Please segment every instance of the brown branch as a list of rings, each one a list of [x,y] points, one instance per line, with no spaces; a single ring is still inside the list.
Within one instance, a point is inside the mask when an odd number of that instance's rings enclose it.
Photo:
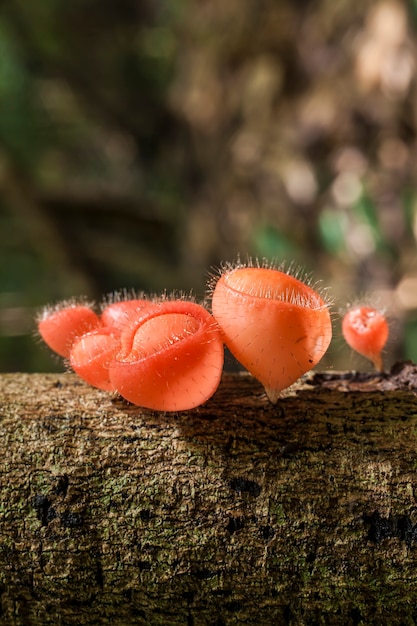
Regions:
[[[313,375],[285,395],[274,407],[268,403],[259,384],[248,375],[227,374],[214,398],[201,408],[179,414],[159,414],[139,409],[105,393],[91,389],[71,375],[0,375],[0,622],[8,625],[85,624],[155,625],[286,624],[413,624],[417,605],[415,574],[417,540],[416,473],[417,427],[417,367],[407,363],[387,375],[341,373]]]

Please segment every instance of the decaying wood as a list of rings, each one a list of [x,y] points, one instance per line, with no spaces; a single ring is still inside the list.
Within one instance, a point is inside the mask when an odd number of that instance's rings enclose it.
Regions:
[[[204,407],[178,415],[147,412],[81,383],[72,375],[0,375],[0,624],[15,626],[116,624],[122,626],[218,626],[231,624],[278,625],[417,624],[417,367],[406,363],[385,376],[349,373],[315,374],[290,391],[274,406],[268,403],[259,384],[248,375],[226,374],[218,392]]]

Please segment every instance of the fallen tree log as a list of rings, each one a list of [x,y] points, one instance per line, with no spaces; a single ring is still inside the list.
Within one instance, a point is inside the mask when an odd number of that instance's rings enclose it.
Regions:
[[[146,411],[83,384],[73,375],[6,374],[0,376],[0,621],[7,626],[75,625],[218,626],[232,624],[291,625],[417,624],[417,472],[417,367],[407,362],[386,374],[327,373],[312,375],[291,389],[273,407],[256,381],[247,374],[225,374],[218,392],[205,406],[179,414],[162,414]]]

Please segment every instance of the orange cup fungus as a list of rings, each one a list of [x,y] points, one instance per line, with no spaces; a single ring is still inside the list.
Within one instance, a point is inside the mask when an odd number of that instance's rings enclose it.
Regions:
[[[72,368],[82,379],[101,390],[117,392],[128,401],[146,408],[162,411],[181,411],[194,408],[206,402],[216,391],[222,375],[225,344],[240,363],[262,383],[271,402],[276,403],[282,391],[318,364],[328,349],[332,336],[332,325],[328,302],[315,288],[291,274],[272,267],[239,265],[227,267],[213,285],[211,296],[212,315],[200,304],[187,300],[153,299],[139,298],[118,300],[106,305],[99,316],[90,305],[66,304],[44,313],[38,321],[39,333],[49,347],[68,360]],[[377,369],[382,370],[381,352],[388,336],[388,326],[383,315],[370,307],[353,307],[344,317],[342,327],[344,337],[350,346],[373,362]]]
[[[289,386],[318,363],[325,353],[330,343],[332,335],[331,317],[327,303],[314,289],[287,273],[269,267],[249,267],[240,266],[227,270],[221,275],[212,292],[212,311],[222,331],[225,344],[240,363],[262,383],[271,402],[276,402],[282,390]]]
[[[157,302],[143,299],[115,302],[105,307],[100,318],[91,308],[84,306],[63,306],[50,314],[44,314],[38,323],[39,331],[43,339],[55,352],[69,359],[70,366],[84,381],[104,391],[116,391],[125,399],[146,408],[164,411],[176,411],[194,408],[209,399],[215,392],[221,379],[224,357],[223,341],[220,330],[213,316],[202,306],[186,300],[165,300]]]
[[[72,346],[69,356],[70,366],[82,379],[93,386],[106,391],[117,391],[110,380],[109,371],[109,364],[122,349],[121,334],[138,320],[144,311],[152,307],[153,303],[145,299],[131,299],[133,300],[118,301],[107,305],[103,310],[100,318],[101,324],[98,328],[79,337]]]
[[[368,306],[354,306],[345,313],[342,322],[342,333],[347,344],[354,350],[371,361],[378,371],[383,371],[382,355],[382,351],[388,339],[389,333],[389,329],[387,321],[383,313],[372,307]]]
[[[141,406],[162,411],[178,411],[193,408],[202,404],[212,396],[218,387],[221,378],[224,356],[223,342],[220,331],[214,319],[202,306],[188,301],[178,300],[162,302],[153,306],[140,318],[138,322],[125,330],[120,339],[124,348],[110,364],[110,380],[119,393],[126,399]]]
[[[145,310],[150,308],[154,303],[150,300],[143,298],[141,299],[120,300],[107,305],[103,310],[101,314],[101,321],[106,326],[110,326],[121,333],[126,328],[140,316]]]
[[[70,352],[69,359],[70,365],[74,371],[86,382],[93,386],[105,391],[117,391],[110,379],[109,372],[109,364],[115,357],[120,349],[120,338],[118,332],[110,327],[103,327],[85,334],[74,343]]]
[[[55,352],[63,357],[69,357],[70,351],[74,342],[84,334],[95,329],[101,325],[101,321],[97,314],[88,305],[70,304],[63,303],[61,307],[51,310],[46,307],[38,321],[38,331],[45,343]]]

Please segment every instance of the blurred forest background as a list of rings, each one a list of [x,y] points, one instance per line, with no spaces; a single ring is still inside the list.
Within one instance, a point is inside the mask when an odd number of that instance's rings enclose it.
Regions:
[[[34,317],[43,305],[82,294],[100,302],[104,294],[126,287],[153,292],[190,289],[202,297],[209,272],[223,262],[251,256],[299,264],[330,289],[335,312],[361,297],[386,309],[393,325],[385,363],[406,357],[417,361],[417,98],[416,64],[417,0],[226,0],[44,0],[40,2],[9,0],[0,6],[0,371],[54,371],[64,369],[34,337]],[[366,361],[353,355],[340,339],[340,322],[335,314],[335,340],[322,366],[366,369]]]

